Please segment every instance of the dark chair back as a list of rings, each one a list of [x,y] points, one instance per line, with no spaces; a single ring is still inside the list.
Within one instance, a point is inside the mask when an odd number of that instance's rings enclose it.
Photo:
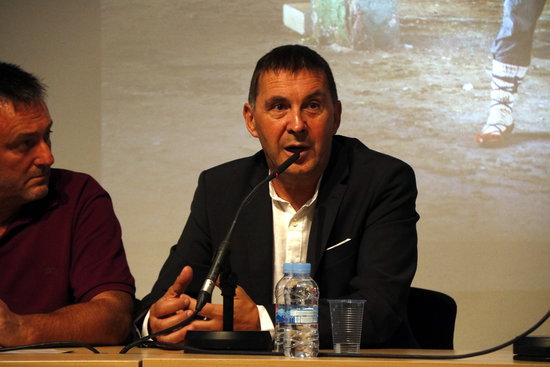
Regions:
[[[408,314],[410,326],[414,335],[422,349],[453,349],[454,345],[453,343],[457,306],[453,298],[443,293],[431,290],[411,287],[409,295],[408,306]]]

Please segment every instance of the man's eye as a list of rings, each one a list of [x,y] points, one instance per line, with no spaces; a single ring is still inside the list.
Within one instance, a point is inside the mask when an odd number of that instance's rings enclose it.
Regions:
[[[18,146],[19,148],[19,150],[24,151],[28,150],[32,148],[36,145],[36,141],[33,139],[27,139],[19,142]]]
[[[286,107],[282,104],[275,104],[273,107],[273,109],[278,110],[284,110],[285,108]]]
[[[318,109],[320,108],[320,104],[316,102],[310,102],[307,107],[310,109]]]

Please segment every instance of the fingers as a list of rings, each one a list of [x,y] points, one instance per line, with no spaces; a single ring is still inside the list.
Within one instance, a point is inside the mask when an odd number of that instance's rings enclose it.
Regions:
[[[249,302],[254,303],[247,293],[246,292],[241,286],[237,286],[235,294],[235,298],[239,300],[241,300],[245,302]]]
[[[235,319],[237,319],[237,315],[243,312],[247,312],[251,309],[257,308],[255,304],[246,293],[239,285],[236,289],[236,295],[234,298],[234,305]],[[223,304],[218,304],[206,303],[202,310],[197,314],[208,319],[223,319]]]
[[[199,319],[195,320],[190,324],[184,327],[170,333],[170,334],[155,337],[160,341],[174,343],[180,343],[184,341],[188,331],[192,330],[211,331],[215,331],[222,330],[223,326],[223,320],[218,318],[213,319],[209,319],[205,320]],[[168,327],[184,320],[192,314],[192,311],[185,311],[181,312],[186,316],[182,319],[179,315],[171,317],[167,322]]]
[[[151,306],[150,311],[150,318],[165,318],[179,311],[188,309],[191,304],[191,298],[184,294],[182,294],[177,297],[164,296],[159,299],[156,303]]]
[[[190,307],[191,303],[191,298],[184,293],[189,283],[191,282],[193,273],[191,266],[185,266],[180,273],[172,285],[162,297],[154,304],[150,307],[150,316],[156,318],[164,318],[175,313],[179,310],[184,310]]]
[[[150,310],[150,315],[149,324],[151,331],[156,332],[166,329],[182,322],[192,315],[196,306],[196,300],[183,293],[188,285],[192,278],[192,271],[190,267],[185,267],[167,293],[152,306]],[[163,335],[156,337],[160,341],[174,343],[180,343],[185,339],[186,335],[189,330],[222,330],[223,326],[223,304],[217,304],[207,303],[198,315],[206,319],[198,319],[191,322],[191,324],[174,331],[167,335]],[[237,286],[234,299],[234,326],[236,330],[259,330],[260,326],[259,315],[257,306],[248,295],[242,287]]]
[[[234,299],[234,326],[235,330],[258,330],[261,328],[258,308],[242,287],[237,286]],[[223,305],[207,303],[198,315],[205,317],[210,320],[204,321],[194,321],[193,323],[197,328],[197,330],[202,330],[203,327],[210,327],[206,330],[220,330],[223,326]]]
[[[195,330],[195,327],[191,324],[184,327],[166,335],[161,335],[156,337],[157,340],[162,342],[175,343],[182,343],[185,339],[186,335],[189,330]]]
[[[220,319],[212,319],[210,320],[197,320],[193,321],[190,325],[184,327],[169,334],[157,337],[157,340],[164,342],[175,343],[180,343],[184,341],[187,334],[187,332],[191,330],[212,331],[217,331],[222,330],[223,326],[223,321]]]
[[[180,295],[180,294],[184,293],[187,287],[191,281],[193,276],[193,272],[191,266],[185,266],[180,273],[170,288],[168,289],[167,294],[174,296]]]
[[[222,304],[218,304],[206,303],[205,305],[199,313],[199,316],[205,317],[208,319],[220,319],[220,321],[223,317],[223,306]]]
[[[219,318],[215,318],[217,319],[197,320],[193,321],[192,326],[194,327],[194,331],[195,330],[218,331],[223,329],[223,320]]]
[[[234,320],[235,328],[239,330],[259,330],[261,327],[259,314],[257,305],[255,303],[248,295],[242,287],[237,286],[236,290],[235,303],[235,313]]]
[[[184,321],[192,315],[194,311],[188,310],[181,310],[181,309],[167,317],[160,318],[154,317],[150,317],[149,322],[150,329],[154,333],[167,329]],[[162,336],[163,337],[174,334],[175,335],[180,334],[178,329],[170,334]]]
[[[172,285],[168,290],[156,303],[151,306],[150,310],[149,327],[154,333],[165,329],[184,321],[191,313],[195,306],[195,300],[184,293],[192,278],[193,273],[191,267],[185,266],[182,270]],[[178,331],[175,335],[180,335],[186,333],[183,331]]]

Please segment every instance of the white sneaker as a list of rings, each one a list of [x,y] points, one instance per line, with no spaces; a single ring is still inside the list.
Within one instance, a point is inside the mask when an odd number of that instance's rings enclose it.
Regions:
[[[499,143],[502,141],[505,136],[511,133],[514,127],[514,121],[511,108],[505,105],[495,105],[490,110],[489,116],[486,123],[481,130],[476,136],[476,141],[482,145],[489,145]]]

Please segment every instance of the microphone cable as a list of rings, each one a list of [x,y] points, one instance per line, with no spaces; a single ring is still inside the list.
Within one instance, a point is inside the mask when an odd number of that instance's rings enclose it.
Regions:
[[[474,357],[491,353],[504,348],[512,344],[530,334],[541,326],[550,316],[550,309],[540,320],[527,330],[521,334],[510,340],[494,347],[475,352],[451,355],[413,354],[409,355],[399,354],[373,353],[334,353],[322,352],[318,353],[318,357],[337,357],[370,358],[417,359],[442,360],[461,359]],[[154,347],[160,346],[171,349],[182,350],[191,353],[203,354],[234,355],[257,355],[282,356],[283,354],[279,352],[259,351],[212,350],[189,347],[180,344],[157,341],[155,337],[168,333],[185,326],[197,315],[195,313],[185,320],[171,327],[141,338],[125,346],[118,354],[124,354],[131,349],[137,346]],[[40,343],[13,347],[6,347],[0,348],[0,353],[19,350],[33,349],[79,347],[87,349],[91,351],[95,354],[100,354],[98,350],[89,344],[69,341]]]
[[[138,346],[145,346],[149,347],[161,342],[159,342],[154,339],[158,336],[170,333],[187,325],[196,317],[199,311],[195,310],[192,315],[187,318],[179,323],[167,328],[151,334],[140,338],[133,342],[128,344],[122,348],[119,352],[119,354],[125,354],[131,349]]]
[[[464,359],[487,354],[500,350],[508,346],[530,334],[542,325],[550,316],[550,309],[542,318],[531,327],[521,334],[512,339],[494,347],[475,352],[459,354],[449,355],[419,354],[412,354],[408,355],[404,354],[380,353],[345,353],[319,352],[317,357],[339,357],[362,358],[397,359],[416,359],[439,360]],[[211,350],[203,349],[172,343],[163,343],[160,345],[175,349],[179,349],[189,353],[203,354],[230,355],[254,355],[283,356],[282,352],[256,351],[217,350]]]
[[[382,354],[375,354],[359,353],[359,355],[352,355],[354,354],[344,355],[347,357],[358,357],[381,358],[417,359],[430,359],[434,360],[439,359],[445,360],[454,359],[463,359],[488,354],[502,349],[512,344],[530,334],[542,325],[550,316],[550,309],[542,318],[531,327],[521,334],[512,339],[494,347],[475,352],[451,355],[432,355],[428,354],[424,355],[414,355]],[[328,357],[343,356],[342,354],[332,353],[318,353],[322,357]]]

